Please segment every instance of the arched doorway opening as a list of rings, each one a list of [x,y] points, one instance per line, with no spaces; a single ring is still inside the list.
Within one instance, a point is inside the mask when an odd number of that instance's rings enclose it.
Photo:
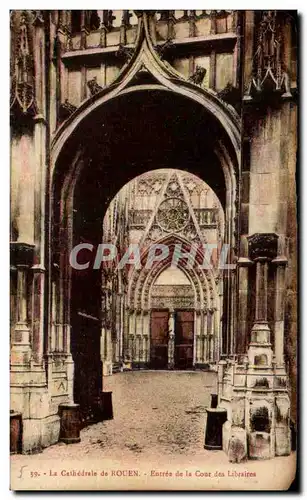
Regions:
[[[171,169],[157,169],[140,175],[125,185],[114,198],[107,209],[103,223],[104,241],[116,246],[118,260],[113,266],[108,259],[102,265],[103,287],[109,295],[107,306],[108,327],[103,328],[103,344],[102,358],[106,375],[119,368],[147,368],[180,369],[208,367],[220,359],[222,342],[223,269],[220,263],[224,247],[225,227],[225,214],[219,199],[211,188],[198,177],[183,170]]]
[[[103,232],[103,220],[111,201],[125,184],[143,173],[163,168],[183,170],[193,174],[207,183],[216,195],[225,215],[224,243],[230,245],[229,262],[233,262],[237,251],[237,216],[239,172],[237,158],[238,154],[221,124],[198,103],[168,91],[149,88],[132,91],[109,101],[91,111],[68,138],[57,156],[51,185],[50,222],[50,235],[51,249],[49,257],[50,272],[49,289],[49,303],[50,315],[49,334],[46,340],[48,351],[56,354],[59,360],[71,368],[68,386],[71,398],[80,403],[86,414],[90,414],[91,408],[101,389],[103,329],[104,315],[101,305],[101,291],[104,285],[99,270],[93,269],[93,260],[88,270],[76,271],[69,265],[69,258],[72,248],[83,242],[93,245],[94,250],[102,242],[109,240]],[[220,353],[226,355],[234,351],[233,325],[235,306],[235,275],[227,269],[223,274],[223,302],[221,342]],[[94,251],[83,258],[90,260],[95,255]]]

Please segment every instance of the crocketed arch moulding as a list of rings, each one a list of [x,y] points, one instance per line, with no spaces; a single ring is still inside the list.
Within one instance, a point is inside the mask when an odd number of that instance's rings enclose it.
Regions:
[[[221,101],[214,91],[202,88],[187,80],[171,66],[160,58],[155,49],[150,33],[149,24],[150,12],[139,13],[138,33],[134,53],[130,61],[126,63],[115,81],[107,87],[85,100],[59,128],[54,135],[51,154],[52,158],[51,173],[53,173],[57,159],[66,141],[87,116],[105,103],[120,96],[142,90],[163,90],[184,96],[203,106],[214,118],[218,120],[228,135],[233,146],[238,164],[240,159],[240,118],[233,108]],[[139,72],[148,72],[157,83],[138,85],[134,80]]]
[[[194,287],[196,300],[198,303],[205,307],[216,307],[218,296],[218,292],[214,274],[208,269],[202,269],[197,265],[190,269],[186,267],[179,260],[178,266],[188,277]],[[156,278],[159,274],[171,264],[171,259],[169,256],[168,259],[158,262],[150,269],[143,268],[140,270],[135,270],[131,280],[132,284],[129,295],[129,304],[138,304],[138,307],[148,308],[149,295],[147,291],[150,289]],[[180,239],[173,240],[177,242],[179,241],[183,242],[184,241]]]
[[[129,287],[128,300],[130,307],[136,307],[145,309],[149,309],[150,305],[149,306],[150,295],[149,291],[154,283],[156,279],[163,270],[170,266],[171,262],[170,258],[158,262],[150,269],[143,268],[139,270],[135,269],[131,281],[131,286]],[[179,260],[178,266],[186,275],[194,288],[196,301],[195,306],[198,304],[199,307],[216,307],[218,298],[218,293],[214,275],[209,270],[201,269],[197,266],[189,269],[182,265]]]

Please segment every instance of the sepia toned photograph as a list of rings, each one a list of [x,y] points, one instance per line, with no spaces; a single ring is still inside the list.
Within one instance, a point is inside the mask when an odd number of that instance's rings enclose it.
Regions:
[[[299,18],[296,10],[10,10],[10,489],[18,491],[108,491],[293,491],[297,482],[298,400],[297,385],[298,310],[297,227]]]

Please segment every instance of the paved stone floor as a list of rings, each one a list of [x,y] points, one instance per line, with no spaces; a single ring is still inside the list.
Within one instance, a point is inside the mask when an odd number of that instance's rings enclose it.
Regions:
[[[163,473],[173,471],[172,477],[158,477],[165,489],[205,489],[229,487],[227,482],[239,479],[229,475],[228,470],[232,470],[224,452],[204,450],[204,435],[206,416],[205,407],[210,405],[210,394],[216,391],[217,376],[214,372],[144,371],[135,371],[115,374],[104,379],[104,390],[113,390],[113,401],[114,419],[89,426],[81,431],[81,443],[70,445],[59,443],[44,450],[42,454],[27,456],[17,455],[12,458],[12,478],[21,467],[25,467],[25,476],[36,469],[41,476],[29,480],[32,487],[67,488],[67,479],[50,477],[50,467],[75,469],[89,465],[109,472],[108,481],[105,485],[106,489],[117,487],[121,489],[129,488],[131,477],[120,483],[120,477],[111,477],[114,470],[137,470],[146,476],[148,488],[160,488],[156,476],[152,476],[152,470]],[[234,466],[237,471],[256,470],[256,478],[249,477],[233,483],[233,488],[244,488],[258,489],[260,484],[263,488],[265,478],[269,478],[269,484],[280,479],[279,475],[280,467],[293,467],[293,456],[289,457],[279,457],[269,461],[261,462],[250,461]],[[77,489],[82,487],[98,488],[87,479],[81,484],[76,482],[78,478],[74,478]],[[176,471],[186,475],[189,469],[192,475],[183,483],[183,477],[175,478]],[[135,488],[140,489],[143,483],[139,482]],[[195,476],[197,470],[205,476]],[[206,476],[210,472],[211,478]]]
[[[113,390],[113,403],[114,419],[96,424],[85,428],[81,433],[81,443],[69,446],[61,444],[50,447],[43,452],[45,456],[56,456],[61,448],[61,455],[69,457],[77,452],[80,457],[88,454],[115,458],[132,457],[140,454],[147,456],[183,455],[192,454],[199,450],[203,450],[205,417],[205,407],[210,405],[210,392],[216,392],[216,374],[211,372],[159,371],[137,371],[120,373],[104,378],[104,390]]]

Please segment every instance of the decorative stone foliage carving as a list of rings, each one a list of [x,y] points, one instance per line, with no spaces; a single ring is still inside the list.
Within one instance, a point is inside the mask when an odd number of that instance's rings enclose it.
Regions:
[[[166,56],[169,59],[171,59],[172,53],[176,52],[175,51],[175,44],[171,41],[173,40],[168,39],[164,44],[156,47],[156,51],[163,60]]]
[[[128,62],[132,57],[134,52],[134,48],[127,47],[121,44],[119,48],[115,53],[116,57],[126,62]]]
[[[60,105],[59,111],[59,115],[60,121],[63,121],[67,119],[77,108],[77,107],[73,105],[66,99],[65,102]]]
[[[97,77],[95,75],[95,77],[87,82],[87,85],[91,93],[91,95],[94,95],[98,93],[102,90],[102,87],[99,85],[97,81]]]
[[[189,77],[189,81],[190,81],[195,84],[201,86],[206,75],[206,68],[200,67],[202,66],[197,65],[194,73]]]
[[[171,179],[170,179],[165,192],[165,197],[172,197],[183,198],[183,193],[181,189],[176,175],[172,175]]]
[[[33,23],[35,25],[43,25],[44,23],[44,11],[40,10],[33,10],[33,18],[34,16]]]
[[[138,209],[132,209],[131,211],[130,209],[129,221],[130,227],[137,228],[143,229],[145,226],[148,222],[151,214],[151,210],[145,210],[147,209],[142,210]]]
[[[248,237],[249,254],[251,259],[253,260],[257,258],[262,257],[273,259],[276,257],[277,253],[278,236],[274,233],[257,233]]]
[[[217,93],[218,97],[228,104],[232,105],[239,113],[241,106],[241,96],[240,89],[235,87],[230,83],[227,83],[227,84],[224,89],[223,89]]]
[[[142,176],[142,178],[137,181],[137,194],[147,196],[153,194],[158,195],[160,192],[166,179],[166,175],[145,175],[147,176]]]

